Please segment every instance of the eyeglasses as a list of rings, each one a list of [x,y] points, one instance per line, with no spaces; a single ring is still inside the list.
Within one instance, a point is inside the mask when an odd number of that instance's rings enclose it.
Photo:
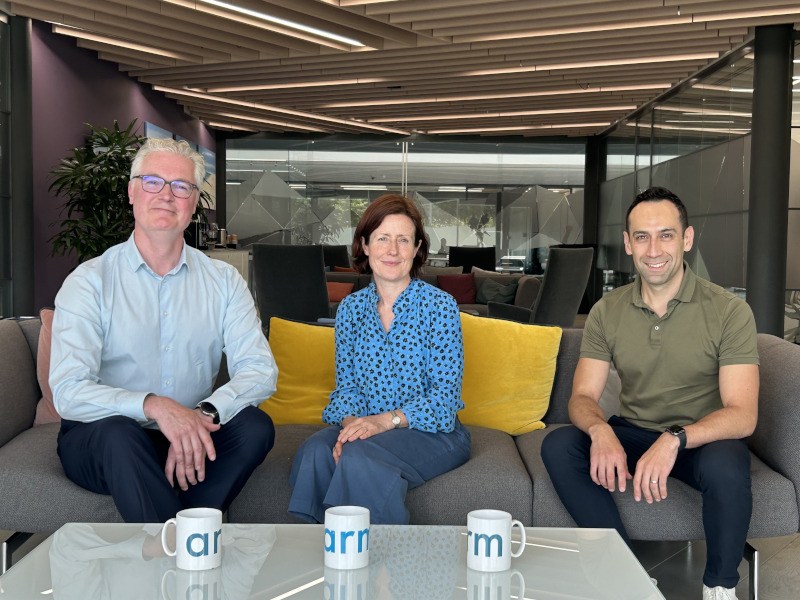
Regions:
[[[194,190],[199,190],[198,186],[186,181],[180,180],[167,181],[160,177],[152,175],[138,175],[132,177],[133,180],[137,178],[141,180],[141,185],[143,190],[149,193],[160,193],[166,184],[170,184],[171,192],[175,197],[184,199],[190,197]]]

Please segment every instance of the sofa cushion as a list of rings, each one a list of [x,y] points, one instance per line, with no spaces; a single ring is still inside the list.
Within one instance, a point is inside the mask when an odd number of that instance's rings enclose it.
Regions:
[[[462,525],[466,523],[467,513],[473,510],[490,507],[508,512],[528,526],[531,522],[532,496],[531,483],[512,438],[501,431],[479,426],[468,426],[471,436],[471,459],[462,466],[441,475],[410,491],[407,498],[407,505],[411,514],[411,522],[415,524],[446,525]]]
[[[275,424],[322,424],[321,416],[335,385],[335,355],[334,328],[303,323],[272,317],[270,321],[269,341],[278,369],[277,389],[273,395],[260,404],[260,408],[269,414]]]
[[[50,364],[51,340],[52,325],[54,310],[50,308],[43,308],[40,312],[41,326],[38,344],[36,368],[37,378],[42,395],[36,407],[34,426],[60,421],[60,416],[55,409],[53,402],[53,395],[48,381]]]
[[[0,320],[0,389],[0,393],[14,399],[14,402],[4,402],[2,418],[0,418],[0,445],[4,444],[32,425],[34,419],[36,404],[40,396],[37,384],[34,357],[31,353],[30,347],[17,321],[13,320]]]
[[[476,302],[476,289],[474,277],[471,273],[469,274],[447,275],[438,275],[437,278],[439,287],[454,297],[458,304],[470,304]]]
[[[412,524],[464,525],[468,511],[489,507],[507,511],[526,525],[530,525],[532,502],[531,483],[511,437],[499,431],[480,427],[469,427],[471,434],[471,458],[467,463],[408,492],[407,500]],[[293,458],[301,443],[321,427],[307,425],[277,426],[275,446],[262,464],[255,471],[228,511],[229,521],[243,523],[261,522],[274,523],[298,522],[286,512],[291,492],[288,480]]]
[[[290,515],[287,511],[292,489],[289,483],[289,475],[293,459],[300,445],[315,432],[322,429],[323,425],[277,425],[274,445],[264,461],[255,470],[242,490],[229,507],[228,521],[238,523],[297,523],[302,522]]]
[[[329,300],[332,303],[336,303],[340,302],[349,294],[353,291],[354,283],[348,283],[328,281],[326,284]]]
[[[464,424],[495,428],[510,434],[517,435],[544,427],[541,419],[547,410],[554,380],[558,350],[562,332],[560,328],[538,326],[472,316],[461,312],[461,318],[464,341],[464,374],[461,394],[466,407],[458,414]]]
[[[26,430],[0,449],[0,509],[0,530],[35,532],[52,532],[68,522],[123,522],[110,496],[98,494],[88,491],[69,480],[64,473],[56,452],[56,441],[60,426],[54,422]]]
[[[484,278],[476,296],[476,301],[481,304],[487,304],[491,301],[496,302],[509,303],[513,303],[517,291],[518,283],[515,281],[505,284],[501,283],[489,278]]]

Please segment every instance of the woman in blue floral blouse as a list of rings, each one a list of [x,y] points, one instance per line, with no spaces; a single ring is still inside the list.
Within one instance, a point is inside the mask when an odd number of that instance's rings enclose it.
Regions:
[[[324,522],[325,509],[335,505],[361,505],[370,509],[372,523],[407,524],[410,519],[405,503],[406,491],[467,462],[470,454],[470,434],[456,416],[462,407],[463,342],[458,308],[453,296],[416,278],[428,255],[428,241],[418,209],[408,198],[392,194],[380,197],[367,208],[354,233],[353,262],[357,272],[372,273],[374,279],[368,287],[346,297],[339,306],[335,326],[336,354],[336,385],[322,418],[330,426],[312,435],[297,451],[290,476],[293,491],[288,512],[310,522]]]

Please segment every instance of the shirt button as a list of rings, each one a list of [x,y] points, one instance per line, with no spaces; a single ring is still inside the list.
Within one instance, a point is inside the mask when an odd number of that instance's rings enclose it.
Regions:
[[[171,350],[171,346],[167,345],[164,348],[165,351],[169,351]]]
[[[167,310],[166,312],[165,310],[162,314],[163,316],[167,316],[168,314]]]
[[[166,381],[164,382],[166,386],[167,386],[171,385],[172,381],[170,379],[166,379],[168,380],[164,380]]]
[[[659,331],[660,328],[657,324],[654,328],[655,331]]]

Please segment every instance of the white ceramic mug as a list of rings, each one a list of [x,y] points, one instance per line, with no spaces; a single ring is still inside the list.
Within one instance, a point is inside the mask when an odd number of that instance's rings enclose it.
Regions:
[[[371,597],[369,593],[369,568],[343,570],[325,567],[324,571],[323,596],[323,600],[366,600]]]
[[[511,558],[520,556],[524,550],[526,539],[524,524],[517,520],[513,520],[509,513],[502,511],[490,509],[481,509],[468,513],[467,526],[467,564],[469,568],[478,571],[496,572],[508,570],[511,565]],[[520,551],[513,553],[511,543],[511,532],[514,525],[519,527],[521,535]]]
[[[525,597],[525,581],[523,575],[517,570],[509,570],[498,572],[484,572],[467,569],[467,600],[512,600],[512,578],[518,577],[518,590],[513,597],[521,599]]]
[[[199,571],[176,570],[172,569],[165,571],[162,577],[161,587],[164,600],[222,600],[222,567]]]
[[[339,506],[326,509],[325,515],[324,538],[324,563],[326,567],[337,569],[360,569],[369,565],[369,546],[370,514],[367,508],[356,506]]]
[[[170,556],[176,556],[176,564],[179,569],[190,570],[198,570],[213,569],[220,566],[222,555],[222,543],[221,536],[222,514],[220,510],[211,508],[190,508],[178,512],[175,518],[170,519],[165,522],[161,535],[162,545],[165,553]],[[175,549],[170,549],[167,542],[167,536],[170,525],[175,525]]]

